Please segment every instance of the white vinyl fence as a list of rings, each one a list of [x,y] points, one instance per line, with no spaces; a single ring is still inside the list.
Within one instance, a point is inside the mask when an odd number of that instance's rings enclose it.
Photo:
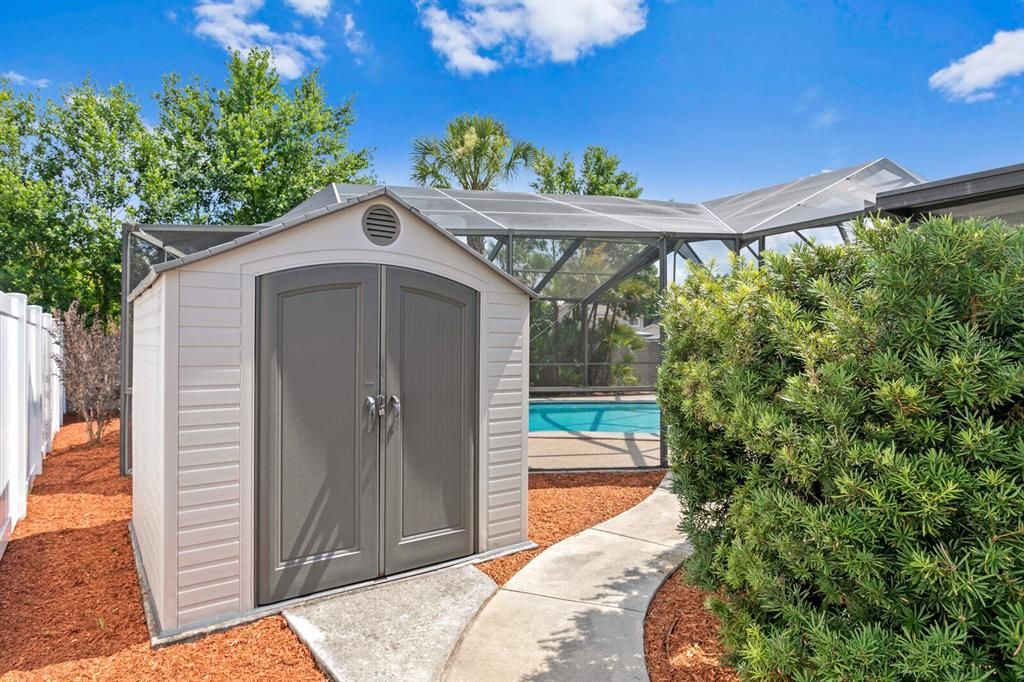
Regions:
[[[44,455],[51,450],[53,436],[62,424],[64,401],[55,355],[61,350],[52,337],[53,319],[38,306],[27,306],[25,294],[6,294],[0,291],[0,558],[6,548],[15,525],[25,515],[28,491],[35,476],[41,473]]]

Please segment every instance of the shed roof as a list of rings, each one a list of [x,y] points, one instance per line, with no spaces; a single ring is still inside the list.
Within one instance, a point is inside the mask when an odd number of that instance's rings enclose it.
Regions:
[[[465,253],[481,262],[528,296],[534,298],[539,297],[533,290],[459,240],[401,197],[396,195],[390,188],[379,187],[360,195],[348,197],[340,201],[310,209],[300,214],[293,210],[273,223],[263,226],[256,226],[250,231],[230,239],[223,239],[213,246],[182,255],[174,259],[152,265],[150,272],[135,288],[128,297],[130,301],[148,287],[159,274],[226,252],[318,218],[364,202],[386,196],[422,219]],[[240,231],[239,226],[225,226],[224,237]],[[149,229],[153,226],[137,226]]]

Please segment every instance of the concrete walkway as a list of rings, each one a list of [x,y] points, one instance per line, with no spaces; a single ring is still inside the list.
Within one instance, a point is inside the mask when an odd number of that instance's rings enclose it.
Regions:
[[[445,678],[452,681],[491,682],[530,680],[648,680],[643,647],[643,623],[647,607],[661,583],[689,553],[688,545],[675,529],[679,514],[678,500],[671,493],[667,479],[647,500],[614,518],[552,546],[529,563],[490,599],[467,629],[448,663]]]
[[[375,680],[430,681],[440,679],[446,662],[464,629],[497,587],[491,579],[473,566],[462,566],[428,573],[334,596],[308,604],[285,609],[283,614],[291,628],[310,649],[321,668],[335,680]]]

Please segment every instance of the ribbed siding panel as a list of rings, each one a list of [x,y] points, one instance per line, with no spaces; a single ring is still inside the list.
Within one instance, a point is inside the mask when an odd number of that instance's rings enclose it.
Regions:
[[[164,524],[165,508],[164,482],[168,466],[164,443],[164,406],[166,398],[164,375],[164,294],[165,280],[159,279],[154,285],[135,300],[133,310],[133,323],[132,438],[133,466],[132,486],[133,522],[136,539],[153,595],[154,604],[164,604],[166,584],[164,569],[166,552],[172,551]]]
[[[179,337],[178,524],[178,615],[179,627],[236,613],[240,603],[240,461],[241,293],[239,276],[182,270],[180,277]]]
[[[490,297],[488,312],[487,384],[489,391],[484,407],[487,415],[488,436],[487,507],[487,549],[493,549],[519,542],[526,535],[521,523],[522,469],[524,430],[522,405],[526,397],[527,378],[525,372],[523,353],[524,344],[523,331],[528,315],[528,302],[523,297],[510,294],[493,293]]]

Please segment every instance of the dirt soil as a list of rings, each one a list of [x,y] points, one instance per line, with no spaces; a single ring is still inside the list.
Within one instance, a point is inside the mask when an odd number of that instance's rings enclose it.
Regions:
[[[664,470],[629,473],[614,472],[604,473],[573,473],[531,474],[529,478],[528,536],[539,546],[535,549],[521,552],[482,563],[477,566],[500,585],[504,584],[529,561],[546,548],[559,541],[613,517],[637,504],[651,494],[664,477]]]
[[[716,616],[703,606],[708,593],[686,583],[681,571],[677,571],[665,583],[656,594],[646,617],[644,631],[646,661],[651,682],[721,682],[738,680],[735,671],[723,663],[724,650],[719,640],[720,624]]]
[[[55,438],[54,451],[44,462],[44,473],[36,480],[28,502],[28,514],[19,523],[0,564],[0,680],[102,679],[106,680],[179,679],[228,680],[253,679],[298,681],[323,679],[309,653],[279,617],[271,617],[197,640],[154,651],[150,649],[127,527],[131,512],[131,479],[118,476],[118,428],[108,431],[99,447],[86,447],[85,426],[80,423],[66,426]]]

